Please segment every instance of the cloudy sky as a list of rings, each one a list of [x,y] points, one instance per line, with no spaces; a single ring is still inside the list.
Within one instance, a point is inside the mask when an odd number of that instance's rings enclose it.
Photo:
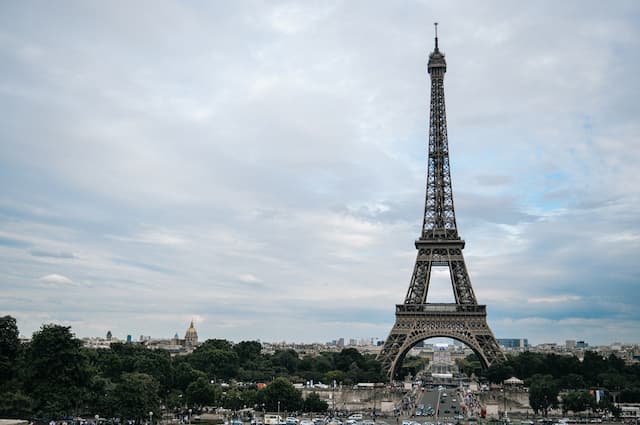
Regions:
[[[461,2],[365,1],[273,1],[1,2],[0,20],[0,314],[14,315],[25,337],[49,321],[70,325],[78,336],[102,335],[167,337],[183,333],[193,318],[201,338],[322,341],[340,338],[385,338],[394,322],[394,305],[403,301],[415,259],[414,239],[419,236],[424,199],[429,91],[426,59],[433,46],[433,21],[439,21],[440,46],[449,63],[445,81],[453,185],[459,231],[468,244],[464,252],[478,302],[488,305],[488,321],[497,337],[524,337],[535,343],[582,339],[590,343],[640,342],[640,180],[638,176],[640,160],[640,4],[636,1]],[[453,300],[446,274],[439,270],[430,290],[430,301]]]

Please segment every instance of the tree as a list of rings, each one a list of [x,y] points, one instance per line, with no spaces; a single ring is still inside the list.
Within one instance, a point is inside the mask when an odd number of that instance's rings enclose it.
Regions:
[[[8,391],[0,395],[0,417],[7,418],[24,418],[30,416],[31,412],[32,399],[21,391]]]
[[[602,373],[597,376],[598,383],[609,390],[614,391],[619,391],[624,388],[628,386],[626,378],[624,375],[614,370],[609,371],[611,372]]]
[[[213,350],[232,351],[232,345],[229,341],[222,339],[208,339],[198,347],[207,350]]]
[[[266,411],[278,411],[278,402],[281,411],[296,411],[302,408],[303,402],[301,392],[295,389],[291,383],[285,378],[277,378],[269,384],[263,389],[258,392],[257,397],[258,403],[264,403]]]
[[[581,412],[587,410],[587,408],[592,408],[595,404],[595,400],[592,395],[585,391],[571,391],[565,395],[562,399],[562,408],[563,412],[571,411],[575,413]]]
[[[323,378],[324,382],[330,385],[333,385],[334,381],[337,385],[338,384],[346,380],[346,374],[342,371],[338,370],[335,370],[325,373]]]
[[[187,386],[186,391],[186,396],[188,405],[201,407],[204,406],[211,406],[216,403],[218,396],[215,386],[210,383],[206,378],[201,377]]]
[[[463,359],[456,359],[455,362],[458,369],[470,377],[473,374],[480,375],[482,368],[481,363],[477,360],[471,360],[471,355],[470,355]],[[474,353],[473,356],[477,357]]]
[[[222,397],[223,399],[223,407],[232,410],[236,411],[241,409],[247,406],[253,406],[255,403],[250,394],[248,398],[246,393],[237,388],[233,388],[225,392]]]
[[[193,367],[206,373],[210,379],[228,379],[236,376],[239,366],[239,360],[237,354],[231,349],[226,350],[212,347],[224,345],[213,343],[225,340],[207,340],[212,343],[198,347],[189,357],[189,362]]]
[[[153,412],[157,418],[160,411],[160,400],[158,393],[160,385],[156,379],[150,375],[142,373],[124,373],[120,381],[111,392],[108,396],[112,410],[115,416],[121,419],[121,423],[126,420],[131,420],[140,421],[148,417],[149,412]]]
[[[244,365],[248,362],[256,360],[261,354],[262,346],[259,342],[255,341],[243,341],[233,346],[233,350],[235,351],[238,356],[240,363]]]
[[[572,389],[576,390],[580,389],[584,389],[587,387],[584,379],[581,374],[573,373],[569,373],[561,378],[560,382],[561,387],[565,389]]]
[[[313,392],[307,396],[303,403],[303,411],[308,412],[325,413],[328,409],[328,403],[320,398],[320,396],[315,392]]]
[[[545,417],[547,416],[549,408],[557,407],[558,403],[558,397],[559,391],[557,386],[551,375],[544,375],[536,374],[530,378],[529,393],[529,399],[530,405],[535,412],[535,413],[542,412]]]
[[[20,383],[17,378],[18,364],[18,357],[21,352],[20,348],[19,335],[16,319],[8,315],[0,318],[0,417],[14,418],[27,417],[31,412],[31,406],[32,402],[31,398],[22,392]]]
[[[0,317],[0,391],[2,388],[2,383],[8,383],[13,377],[15,369],[15,362],[18,352],[20,344],[19,339],[19,334],[15,318],[8,316]]]
[[[511,365],[504,363],[494,363],[488,368],[483,372],[483,376],[487,378],[491,383],[501,384],[505,380],[515,375],[515,370]]]
[[[179,390],[183,392],[186,391],[188,386],[196,381],[200,378],[204,379],[208,382],[206,373],[199,370],[193,368],[189,363],[185,362],[179,362],[174,368],[174,375],[173,384],[172,388]]]
[[[285,370],[290,374],[296,371],[299,360],[297,352],[292,349],[287,350],[279,350],[274,353],[272,357],[271,361],[274,366],[279,366]]]
[[[43,325],[40,331],[34,333],[27,351],[27,363],[28,367],[25,385],[29,396],[33,399],[34,412],[39,415],[51,417],[59,417],[73,415],[83,404],[87,392],[87,388],[90,378],[87,360],[81,349],[81,343],[70,331],[70,327],[51,324]]]
[[[335,369],[340,370],[347,372],[351,367],[354,362],[360,367],[363,360],[364,360],[362,355],[359,351],[354,348],[346,348],[342,349],[340,353],[335,354],[334,359]]]

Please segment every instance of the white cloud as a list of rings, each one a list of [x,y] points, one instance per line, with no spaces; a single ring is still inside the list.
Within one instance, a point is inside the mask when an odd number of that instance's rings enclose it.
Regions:
[[[69,278],[62,275],[56,274],[50,274],[40,278],[39,280],[46,283],[55,284],[60,284],[64,285],[73,284],[73,281]]]
[[[251,274],[242,274],[238,276],[238,278],[239,280],[246,283],[257,283],[261,282],[261,280],[255,276]]]
[[[526,301],[529,303],[565,303],[571,301],[578,301],[582,299],[582,297],[575,295],[558,295],[554,296],[535,298],[528,298]]]

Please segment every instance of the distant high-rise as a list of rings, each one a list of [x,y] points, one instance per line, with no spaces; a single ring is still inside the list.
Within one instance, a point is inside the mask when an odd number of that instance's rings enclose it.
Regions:
[[[526,350],[529,348],[528,339],[524,338],[498,338],[497,341],[499,345],[507,349],[515,349]]]
[[[112,337],[112,333],[109,329],[106,335],[106,339],[107,341],[111,341]]]
[[[185,335],[185,347],[190,347],[192,348],[198,345],[198,336],[192,319],[189,327],[186,332]]]

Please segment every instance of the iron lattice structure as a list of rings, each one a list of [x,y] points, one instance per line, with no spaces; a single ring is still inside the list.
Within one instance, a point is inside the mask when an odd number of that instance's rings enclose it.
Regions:
[[[459,237],[456,224],[450,169],[444,91],[444,75],[446,71],[445,56],[439,50],[436,32],[435,49],[429,56],[428,69],[431,79],[430,120],[425,208],[421,236],[415,243],[418,253],[410,284],[403,304],[396,305],[396,321],[378,357],[389,378],[393,379],[397,369],[410,349],[424,339],[435,337],[449,337],[465,343],[477,354],[484,368],[505,358],[486,320],[486,305],[478,305],[463,257],[465,242]],[[449,268],[455,303],[427,303],[427,295],[433,266],[445,266]]]

